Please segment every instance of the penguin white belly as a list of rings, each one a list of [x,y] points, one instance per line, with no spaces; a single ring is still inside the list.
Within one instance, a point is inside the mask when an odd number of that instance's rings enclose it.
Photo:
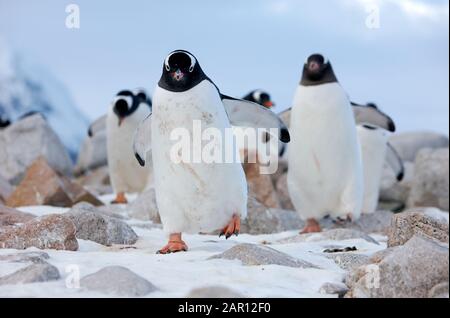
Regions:
[[[292,139],[289,152],[288,188],[294,206],[303,219],[315,218],[319,219],[327,215],[334,217],[345,217],[350,213],[355,220],[361,215],[363,180],[360,151],[357,139],[354,119],[349,101],[340,85],[335,83],[321,85],[305,87],[300,85],[295,96],[291,117],[291,131]]]
[[[380,186],[383,168],[386,160],[386,155],[388,138],[388,134],[384,131],[379,129],[372,130],[359,126],[357,128],[358,137],[361,148],[362,159],[364,175],[364,198],[362,212],[367,214],[375,212],[378,205]]]
[[[222,102],[214,85],[205,80],[188,91],[176,93],[167,91],[157,87],[153,97],[152,134],[153,162],[156,197],[160,215],[166,233],[176,233],[185,232],[189,233],[206,232],[221,229],[227,225],[235,213],[245,219],[247,211],[247,186],[244,172],[241,164],[237,162],[233,163],[176,162],[171,159],[171,150],[180,140],[172,140],[171,132],[179,127],[187,132],[191,141],[190,152],[193,153],[193,148],[198,151],[198,147],[192,146],[192,137],[194,133],[193,120],[200,120],[202,131],[209,127],[218,129],[224,136],[226,128],[231,128],[229,121]],[[185,154],[178,150],[177,155],[181,157]]]
[[[118,124],[118,118],[114,113],[112,109],[109,110],[107,117],[107,147],[108,165],[112,186],[115,192],[134,193],[143,191],[146,187],[151,175],[151,167],[141,167],[134,156],[133,145],[133,137],[136,129],[140,122],[146,118],[150,113],[150,109],[141,105],[134,113],[124,119],[120,127]]]

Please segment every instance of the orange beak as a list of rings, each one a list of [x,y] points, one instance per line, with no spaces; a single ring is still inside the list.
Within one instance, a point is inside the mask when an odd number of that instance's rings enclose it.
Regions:
[[[268,102],[264,102],[263,105],[264,107],[268,108],[272,108],[274,105],[275,104],[271,101],[266,101]]]
[[[125,118],[120,117],[119,119],[118,126],[120,127],[124,119]]]

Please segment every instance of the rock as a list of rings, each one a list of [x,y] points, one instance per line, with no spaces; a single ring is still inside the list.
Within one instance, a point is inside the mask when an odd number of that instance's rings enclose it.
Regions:
[[[79,152],[76,165],[74,169],[74,174],[79,176],[97,168],[107,166],[106,125],[104,130],[97,131],[92,137],[86,136],[84,141]]]
[[[282,208],[288,210],[294,210],[295,212],[295,207],[294,207],[289,194],[287,184],[287,173],[285,173],[278,178],[276,185],[276,189],[280,203]]]
[[[359,267],[368,263],[370,258],[367,256],[362,254],[350,253],[335,253],[331,254],[326,254],[325,256],[330,259],[331,259],[341,268],[347,271],[355,269]]]
[[[7,199],[12,193],[14,190],[14,188],[10,185],[8,181],[1,176],[0,177],[0,203],[5,203]]]
[[[124,222],[116,218],[101,213],[92,205],[83,202],[76,205],[69,211],[63,215],[67,217],[75,224],[76,230],[76,237],[80,239],[93,241],[106,246],[110,246],[113,244],[134,244],[138,238],[136,234],[130,226]]]
[[[390,226],[392,217],[394,213],[384,210],[380,210],[370,214],[364,214],[356,221],[351,223],[347,223],[343,225],[344,228],[357,230],[369,234],[376,233],[387,234]],[[341,228],[342,226],[333,223],[332,228]]]
[[[113,193],[110,180],[108,166],[103,166],[93,170],[89,170],[84,174],[76,179],[76,183],[82,186],[87,189],[91,192],[97,195],[100,195]]]
[[[280,240],[279,243],[289,243],[310,242],[327,241],[325,240],[334,241],[338,241],[356,239],[362,239],[374,244],[380,244],[370,236],[360,231],[351,229],[331,229],[318,233],[314,233],[302,234]]]
[[[68,153],[58,137],[41,115],[37,114],[26,117],[19,121],[0,131],[0,175],[13,184],[18,184],[29,166],[39,157],[43,157],[48,162],[50,166],[61,174],[68,175],[72,174],[72,163]]]
[[[256,199],[266,207],[273,208],[280,208],[281,206],[279,201],[270,175],[260,174],[260,163],[244,163],[243,165],[247,180],[249,190],[249,194]]]
[[[139,194],[137,198],[133,202],[128,205],[129,217],[143,221],[151,221],[155,223],[161,223],[159,215],[158,207],[157,207],[155,190],[152,187]]]
[[[445,148],[449,147],[449,141],[448,137],[438,133],[420,131],[416,132],[410,132],[394,134],[389,141],[391,145],[395,148],[401,158],[405,161],[414,162],[416,158],[417,153],[422,149],[427,148],[435,149],[440,148]]]
[[[428,294],[428,298],[449,298],[449,281],[438,284],[431,289]]]
[[[6,276],[0,277],[0,285],[23,284],[35,283],[42,282],[46,282],[60,279],[60,273],[56,267],[47,263],[36,263],[30,265],[11,274]]]
[[[0,205],[0,227],[5,226],[9,226],[14,225],[18,223],[24,223],[31,220],[35,218],[35,216],[31,214],[22,212],[15,209]]]
[[[421,150],[418,154],[415,163],[415,175],[412,183],[412,187],[407,202],[408,207],[435,207],[449,212],[449,148],[432,150],[428,149]]]
[[[286,174],[287,174],[288,168],[288,162],[286,159],[282,158],[278,158],[278,168],[276,172],[272,174],[271,173],[272,183],[275,185],[277,185],[279,179]]]
[[[92,274],[83,277],[80,282],[80,286],[88,290],[125,297],[141,297],[157,290],[155,286],[147,280],[124,267],[118,266],[108,266]]]
[[[423,298],[428,296],[431,289],[438,284],[442,282],[448,282],[449,278],[449,251],[448,246],[438,242],[418,236],[414,236],[403,246],[396,248],[377,264],[370,264],[359,268],[352,274],[353,278],[346,280],[355,282],[350,284],[351,288],[346,297],[365,298]]]
[[[406,205],[412,185],[414,178],[414,163],[410,162],[404,162],[404,177],[402,181],[398,181],[395,174],[390,167],[389,168],[386,164],[383,170],[383,173],[380,186],[380,195],[379,199],[383,202],[397,202]]]
[[[243,265],[249,266],[268,265],[276,265],[300,268],[318,268],[318,267],[308,262],[294,258],[286,254],[266,246],[260,246],[252,244],[243,243],[235,246],[221,254],[210,257],[209,259],[216,259],[239,260],[241,261]]]
[[[76,251],[78,248],[78,243],[75,237],[76,229],[72,221],[68,217],[61,215],[48,215],[42,217],[36,218],[21,225],[16,227],[9,227],[0,233],[0,248],[25,249],[31,247],[35,247],[41,249],[46,249],[67,250]]]
[[[199,298],[203,299],[218,298],[228,299],[237,298],[246,298],[243,295],[226,287],[220,286],[210,286],[208,287],[202,287],[191,290],[185,298]]]
[[[59,174],[51,168],[43,157],[40,157],[28,168],[24,178],[6,202],[8,206],[16,207],[20,206],[41,205],[49,205],[54,206],[69,207],[78,202],[86,201],[100,206],[103,203],[89,193],[80,186],[72,182],[66,177]]]
[[[47,253],[43,252],[23,252],[21,253],[5,255],[0,255],[0,261],[3,261],[17,263],[45,263],[49,259],[49,255]]]
[[[248,210],[247,219],[243,221],[241,229],[242,233],[247,233],[256,235],[259,234],[269,234],[298,229],[302,228],[304,224],[297,213],[293,211],[274,209],[268,209],[256,200],[255,198],[249,197],[248,202]]]
[[[432,211],[426,209],[421,211],[420,210],[416,211],[412,210],[402,213],[394,215],[392,219],[391,226],[388,235],[388,247],[392,247],[402,245],[411,239],[414,235],[419,235],[435,239],[442,242],[449,243],[449,225],[448,220],[441,219]]]
[[[324,294],[338,295],[339,298],[342,298],[347,293],[349,289],[348,288],[345,284],[341,283],[340,284],[334,283],[326,283],[320,287],[319,292],[319,293]]]

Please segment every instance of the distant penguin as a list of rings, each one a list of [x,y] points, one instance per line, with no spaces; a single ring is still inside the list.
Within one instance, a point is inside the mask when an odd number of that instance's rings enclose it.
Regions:
[[[378,109],[376,105],[372,103],[365,105],[352,104],[356,107],[366,107],[366,115],[370,110],[372,118],[370,122],[376,122],[375,117],[377,117],[380,123],[384,121],[388,123],[388,130],[369,124],[359,124],[356,128],[361,149],[364,175],[364,197],[362,211],[363,215],[373,213],[377,210],[379,199],[380,184],[385,163],[387,163],[395,173],[398,181],[403,180],[404,170],[403,163],[395,150],[388,142],[390,132],[395,132],[395,125],[392,119]]]
[[[232,125],[247,125],[256,123],[254,127],[271,128],[281,128],[280,138],[285,141],[289,141],[289,133],[278,117],[264,107],[250,102],[226,96],[220,93],[216,85],[206,76],[196,58],[190,52],[178,50],[169,54],[164,61],[162,75],[153,96],[153,113],[139,127],[136,133],[134,145],[137,160],[145,166],[145,153],[152,149],[156,198],[161,219],[165,232],[169,234],[169,243],[157,252],[163,254],[188,250],[187,245],[182,239],[182,233],[210,232],[219,229],[227,239],[233,234],[238,235],[240,230],[240,221],[247,215],[247,184],[241,163],[235,161],[231,163],[195,161],[183,158],[187,152],[193,154],[201,150],[194,139],[189,145],[189,149],[172,152],[177,143],[170,137],[175,129],[181,130],[190,136],[194,135],[194,121],[201,123],[202,131],[213,130],[224,136]]]
[[[272,100],[270,94],[265,91],[261,90],[257,89],[259,90],[254,90],[249,93],[242,98],[245,100],[247,100],[261,105],[269,109],[275,106],[275,104]]]
[[[151,112],[151,101],[143,90],[138,90],[134,92],[125,89],[117,94],[107,114],[106,121],[107,143],[107,158],[112,187],[116,195],[116,197],[112,204],[122,204],[127,203],[125,193],[134,193],[143,191],[149,181],[151,171],[149,167],[141,167],[136,161],[133,149],[133,136],[138,126]],[[96,128],[95,122],[90,132]],[[102,127],[101,121],[96,126]]]
[[[301,233],[320,232],[319,220],[328,215],[334,219],[343,220],[355,220],[360,217],[363,198],[363,173],[360,150],[358,143],[354,117],[351,105],[346,93],[338,82],[330,62],[326,61],[322,55],[314,54],[309,57],[304,65],[302,78],[295,94],[291,116],[290,130],[293,137],[289,152],[288,188],[293,204],[300,215],[306,222],[306,226]]]

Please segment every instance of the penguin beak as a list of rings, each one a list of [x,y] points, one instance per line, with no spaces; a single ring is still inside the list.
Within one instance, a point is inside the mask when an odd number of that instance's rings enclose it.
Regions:
[[[179,69],[178,69],[173,73],[172,74],[173,79],[177,81],[181,81],[184,77],[186,75]]]
[[[124,119],[123,117],[119,117],[118,126],[120,127],[121,126]]]
[[[275,105],[274,104],[273,102],[269,100],[269,101],[264,102],[263,105],[263,106],[267,108],[271,108]]]
[[[313,72],[317,72],[320,68],[320,64],[314,61],[313,61],[309,63],[308,67],[309,71]]]

